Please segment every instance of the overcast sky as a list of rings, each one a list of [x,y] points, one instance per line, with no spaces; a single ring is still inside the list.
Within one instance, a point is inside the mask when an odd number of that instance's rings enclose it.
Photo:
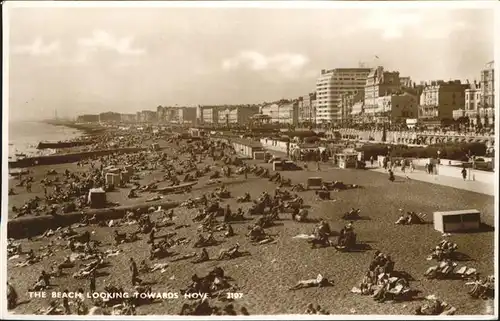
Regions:
[[[59,116],[72,116],[84,113],[96,113],[107,110],[128,113],[146,109],[155,109],[157,105],[176,105],[256,103],[284,98],[294,98],[313,91],[320,70],[338,67],[357,67],[360,61],[371,67],[378,64],[415,80],[448,79],[479,79],[480,71],[493,57],[493,10],[487,9],[369,9],[157,8],[16,8],[10,10],[10,119],[49,117],[57,108]]]

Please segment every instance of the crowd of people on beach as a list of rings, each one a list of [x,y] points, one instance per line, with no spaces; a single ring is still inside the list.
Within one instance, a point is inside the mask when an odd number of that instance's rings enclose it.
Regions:
[[[223,270],[224,261],[254,255],[253,246],[276,244],[281,236],[268,231],[288,216],[294,223],[314,223],[312,235],[305,235],[312,248],[331,246],[344,253],[354,250],[360,243],[354,230],[354,220],[360,218],[359,209],[352,209],[345,218],[348,222],[339,232],[333,231],[325,219],[311,217],[307,206],[299,193],[306,190],[302,184],[293,182],[278,172],[274,173],[264,166],[249,165],[237,158],[235,150],[225,142],[204,139],[179,142],[179,139],[170,136],[164,139],[172,148],[168,151],[150,149],[133,153],[96,157],[79,161],[76,168],[62,171],[50,170],[38,181],[30,173],[18,176],[17,185],[9,194],[14,195],[21,186],[30,194],[34,183],[42,188],[44,197],[36,196],[28,200],[23,206],[10,208],[16,217],[50,215],[56,218],[67,213],[86,212],[89,208],[89,191],[98,187],[109,193],[117,188],[132,187],[125,198],[132,203],[136,198],[144,201],[136,207],[124,210],[123,217],[110,219],[102,215],[82,215],[82,220],[70,226],[54,226],[37,238],[49,242],[41,248],[24,251],[20,242],[10,238],[7,248],[9,260],[25,259],[15,265],[20,268],[34,265],[46,259],[51,261],[51,270],[41,270],[29,290],[40,291],[54,288],[53,279],[67,278],[66,270],[71,270],[70,278],[88,281],[88,292],[81,288],[64,290],[64,292],[93,293],[98,290],[110,294],[131,291],[145,295],[129,298],[122,296],[108,299],[96,298],[89,302],[80,298],[53,300],[46,307],[35,312],[41,314],[100,314],[133,315],[137,313],[137,308],[155,302],[147,296],[153,292],[152,285],[157,277],[156,273],[166,273],[173,262],[183,261],[193,266],[214,260],[219,264],[203,277],[194,273],[180,293],[207,293],[207,299],[195,300],[182,306],[179,315],[238,315],[234,304],[225,302],[225,293],[238,291],[239,287]],[[376,251],[361,284],[351,292],[372,296],[377,303],[392,300],[410,300],[417,294],[410,286],[410,279],[394,269],[395,263],[389,255]],[[99,290],[95,281],[103,275],[102,270],[116,263],[114,257],[126,254],[127,244],[139,243],[144,238],[146,258],[129,256],[127,261],[129,276],[128,282],[119,285],[107,284]],[[264,191],[257,195],[233,195],[229,186],[233,178],[247,180],[251,176],[276,184],[275,193]],[[159,136],[151,133],[119,136],[116,131],[102,137],[102,146],[137,146]],[[165,201],[163,193],[177,195],[182,200],[180,207],[187,209],[192,215],[190,224],[179,224],[176,220],[177,210],[164,208],[154,202]],[[135,172],[118,186],[110,186],[106,179],[106,168],[132,166]],[[455,309],[431,296],[429,305],[418,307],[416,314],[453,314]],[[491,297],[494,280],[490,278],[474,280],[471,296],[480,298]],[[320,274],[314,279],[299,281],[289,289],[296,290],[305,288],[335,286],[335,281]],[[330,191],[338,191],[359,186],[340,182],[320,186],[319,200],[330,201]],[[452,242],[438,244],[431,257],[441,261],[448,259],[455,250]],[[396,224],[402,225],[421,224],[426,218],[414,212],[408,212],[406,216],[402,213]],[[9,309],[15,309],[20,300],[14,279],[8,283],[7,294]],[[247,248],[232,240],[236,234],[233,225],[236,221],[246,225]],[[110,229],[111,244],[105,243],[87,228],[104,227]],[[178,187],[190,182],[202,185],[208,190],[196,198],[187,189]],[[325,309],[311,303],[307,307],[306,314],[329,314]],[[178,232],[197,225],[196,230],[187,236],[179,236]],[[239,206],[235,209],[223,202],[234,198]],[[249,315],[248,308],[241,306],[238,314]],[[56,253],[65,252],[63,260],[55,260]],[[162,173],[148,180],[144,178],[152,173]],[[217,252],[209,249],[227,243]],[[192,248],[184,253],[179,253],[179,248]],[[108,201],[107,207],[118,205]],[[336,234],[337,242],[329,241]],[[390,180],[395,179],[389,168]]]

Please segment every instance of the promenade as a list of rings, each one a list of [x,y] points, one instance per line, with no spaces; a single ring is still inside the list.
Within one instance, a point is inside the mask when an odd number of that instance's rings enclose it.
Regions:
[[[408,169],[403,173],[398,166],[394,171],[395,176],[404,178],[408,177],[411,179],[455,188],[488,195],[495,196],[494,180],[489,184],[482,182],[470,180],[465,180],[453,177],[440,175],[432,175],[427,173],[423,170],[417,168],[412,172]],[[375,163],[372,167],[368,160],[365,167],[369,170],[381,173],[387,174],[387,171],[379,167]],[[276,157],[288,158],[286,153],[275,151],[268,151]],[[329,163],[321,163],[320,165],[323,171],[334,168],[333,164]],[[310,171],[316,171],[316,162],[307,162]],[[300,161],[297,164],[302,165],[305,163]]]
[[[429,174],[424,171],[420,170],[416,170],[413,172],[407,169],[404,173],[398,167],[394,172],[395,176],[417,180],[440,185],[447,186],[455,188],[479,193],[494,196],[495,191],[494,180],[489,184],[482,182],[467,180],[446,176],[435,175]],[[382,168],[369,168],[373,171],[387,174],[387,171]]]

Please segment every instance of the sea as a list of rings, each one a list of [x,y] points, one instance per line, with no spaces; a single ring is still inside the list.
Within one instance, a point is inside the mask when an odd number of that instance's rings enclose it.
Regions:
[[[15,122],[10,122],[8,130],[9,134],[8,138],[9,142],[9,160],[16,160],[16,154],[24,154],[28,157],[33,156],[47,155],[55,152],[55,150],[39,150],[36,148],[39,142],[43,141],[50,142],[66,141],[83,135],[83,132],[75,129],[63,126],[56,126],[41,122],[27,121],[19,121]]]

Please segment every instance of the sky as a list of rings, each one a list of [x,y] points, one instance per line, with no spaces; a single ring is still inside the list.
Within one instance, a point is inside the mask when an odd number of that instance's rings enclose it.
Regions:
[[[131,113],[146,109],[155,110],[157,105],[174,106],[189,106],[215,104],[245,104],[299,97],[313,91],[320,70],[341,67],[357,67],[361,62],[370,67],[380,65],[416,80],[478,79],[485,64],[493,59],[494,12],[490,9],[408,8],[332,9],[210,8],[9,8],[9,120],[49,118],[57,111],[58,116],[71,117],[81,114],[108,111]]]

